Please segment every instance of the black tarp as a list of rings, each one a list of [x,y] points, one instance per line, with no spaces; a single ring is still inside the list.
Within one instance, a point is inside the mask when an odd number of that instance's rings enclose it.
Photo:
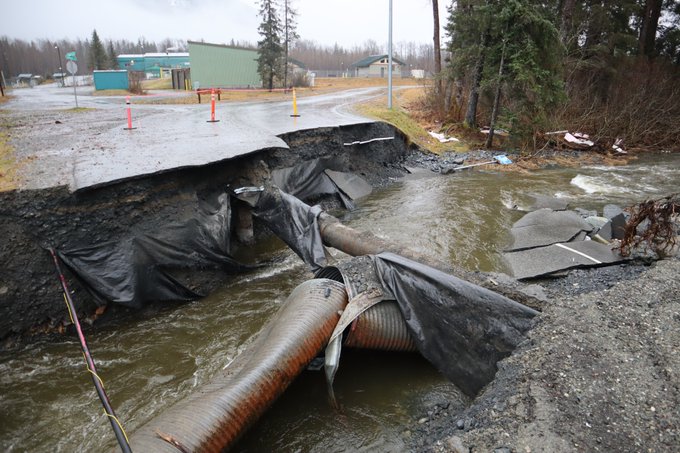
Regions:
[[[419,351],[438,369],[467,394],[474,395],[495,376],[497,361],[510,354],[524,338],[524,334],[531,326],[531,320],[538,312],[501,295],[430,267],[391,253],[383,253],[372,258],[377,276],[388,298],[397,301]],[[325,264],[323,245],[317,222],[320,208],[309,206],[294,197],[278,191],[263,191],[253,213],[267,222],[272,231],[291,247],[314,271]]]
[[[230,255],[231,212],[229,194],[223,193],[199,199],[193,217],[185,221],[168,224],[153,232],[132,231],[121,239],[93,245],[76,244],[58,250],[59,257],[86,285],[99,298],[132,307],[141,307],[146,301],[181,301],[194,300],[202,296],[177,281],[168,271],[175,269],[219,269],[232,272],[246,270],[252,268],[236,262]]]
[[[274,234],[282,240],[315,272],[326,264],[325,252],[318,225],[318,216],[322,211],[320,207],[316,206],[311,207],[297,198],[278,189],[263,191],[252,211],[253,215],[263,221]]]
[[[318,158],[312,160],[306,161],[292,167],[277,169],[272,171],[272,183],[284,192],[292,195],[302,200],[315,200],[321,197],[335,195],[341,200],[345,208],[350,210],[355,208],[351,197],[342,190],[325,171],[328,169],[339,171],[343,168],[339,162],[332,158]]]
[[[497,370],[496,363],[511,353],[525,337],[525,333],[532,327],[532,320],[538,312],[501,295],[430,267],[391,253],[383,253],[372,258],[375,266],[377,275],[385,291],[390,293],[399,305],[412,337],[418,349],[434,366],[468,395],[475,395],[481,388],[492,380]]]

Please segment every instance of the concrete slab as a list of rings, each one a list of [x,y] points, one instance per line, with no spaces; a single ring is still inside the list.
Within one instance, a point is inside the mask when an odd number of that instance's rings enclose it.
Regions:
[[[514,275],[518,279],[525,279],[534,278],[577,267],[589,267],[610,264],[623,261],[622,257],[612,251],[610,246],[605,245],[592,241],[581,241],[583,242],[563,243],[556,244],[549,246],[519,251],[503,254],[510,266]]]
[[[342,191],[353,200],[356,200],[371,194],[373,189],[369,183],[361,177],[354,174],[334,171],[326,168],[325,172],[338,187]]]
[[[553,211],[549,209],[540,209],[526,215],[514,224],[510,233],[514,241],[508,251],[518,250],[537,247],[541,247],[561,242],[567,242],[575,238],[579,233],[592,231],[593,227],[584,220],[575,211]]]

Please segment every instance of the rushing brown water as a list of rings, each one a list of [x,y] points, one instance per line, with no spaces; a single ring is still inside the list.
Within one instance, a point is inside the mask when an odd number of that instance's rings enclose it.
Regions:
[[[473,171],[453,175],[405,179],[361,201],[356,211],[344,214],[343,221],[355,228],[370,231],[470,269],[503,271],[504,267],[499,251],[506,244],[508,227],[523,214],[509,207],[530,205],[530,194],[563,197],[574,207],[599,208],[608,203],[624,205],[677,192],[680,187],[680,156],[656,155],[624,167],[588,167],[539,171],[529,175]],[[258,257],[278,258],[272,266],[227,280],[220,290],[202,300],[169,309],[151,317],[131,319],[88,332],[88,341],[117,413],[128,432],[202,384],[237,355],[299,283],[310,277],[304,265],[276,239],[258,245]],[[418,355],[345,351],[335,385],[341,411],[330,408],[322,372],[306,371],[265,416],[244,437],[234,450],[251,452],[358,451],[402,451],[408,448],[409,430],[437,401],[451,401],[451,412],[467,404],[461,394]],[[75,337],[55,342],[40,342],[0,354],[0,450],[12,452],[99,452],[115,447],[115,442],[93,388]]]

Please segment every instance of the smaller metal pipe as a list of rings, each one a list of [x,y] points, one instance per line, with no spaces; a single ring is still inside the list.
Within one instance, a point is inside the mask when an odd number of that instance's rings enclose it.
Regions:
[[[410,335],[404,318],[396,302],[389,299],[373,306],[360,315],[351,325],[343,343],[345,347],[381,350],[390,351],[417,351],[416,346]]]

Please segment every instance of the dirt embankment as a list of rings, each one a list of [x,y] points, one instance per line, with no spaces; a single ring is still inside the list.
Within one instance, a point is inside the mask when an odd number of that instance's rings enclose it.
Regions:
[[[224,191],[227,186],[259,185],[266,181],[272,169],[291,166],[307,159],[335,156],[346,167],[342,170],[359,173],[375,186],[384,185],[390,178],[401,175],[403,171],[399,163],[407,152],[407,145],[402,135],[391,126],[383,123],[369,123],[338,128],[324,128],[287,134],[282,137],[291,149],[265,149],[244,157],[204,167],[165,173],[72,194],[64,187],[41,190],[15,191],[0,193],[0,235],[4,238],[0,245],[0,259],[4,263],[0,273],[0,339],[33,330],[42,331],[59,330],[67,320],[57,277],[46,247],[74,247],[118,240],[131,231],[152,232],[167,224],[192,218],[198,206],[198,199],[206,194]],[[182,274],[188,286],[200,293],[208,293],[225,277],[223,273],[202,271]],[[91,317],[101,302],[93,297],[69,274],[68,281],[76,295],[77,308],[81,316]],[[345,143],[395,134],[395,141],[379,141],[357,146],[344,146]]]
[[[541,451],[672,452],[680,445],[680,301],[680,259],[674,258],[658,262],[649,267],[634,266],[584,270],[564,281],[550,281],[545,284],[550,299],[529,339],[509,357],[500,363],[496,378],[463,413],[450,413],[440,408],[446,404],[442,401],[415,429],[415,450],[438,452],[537,452]],[[614,273],[618,273],[620,281],[613,283]]]

